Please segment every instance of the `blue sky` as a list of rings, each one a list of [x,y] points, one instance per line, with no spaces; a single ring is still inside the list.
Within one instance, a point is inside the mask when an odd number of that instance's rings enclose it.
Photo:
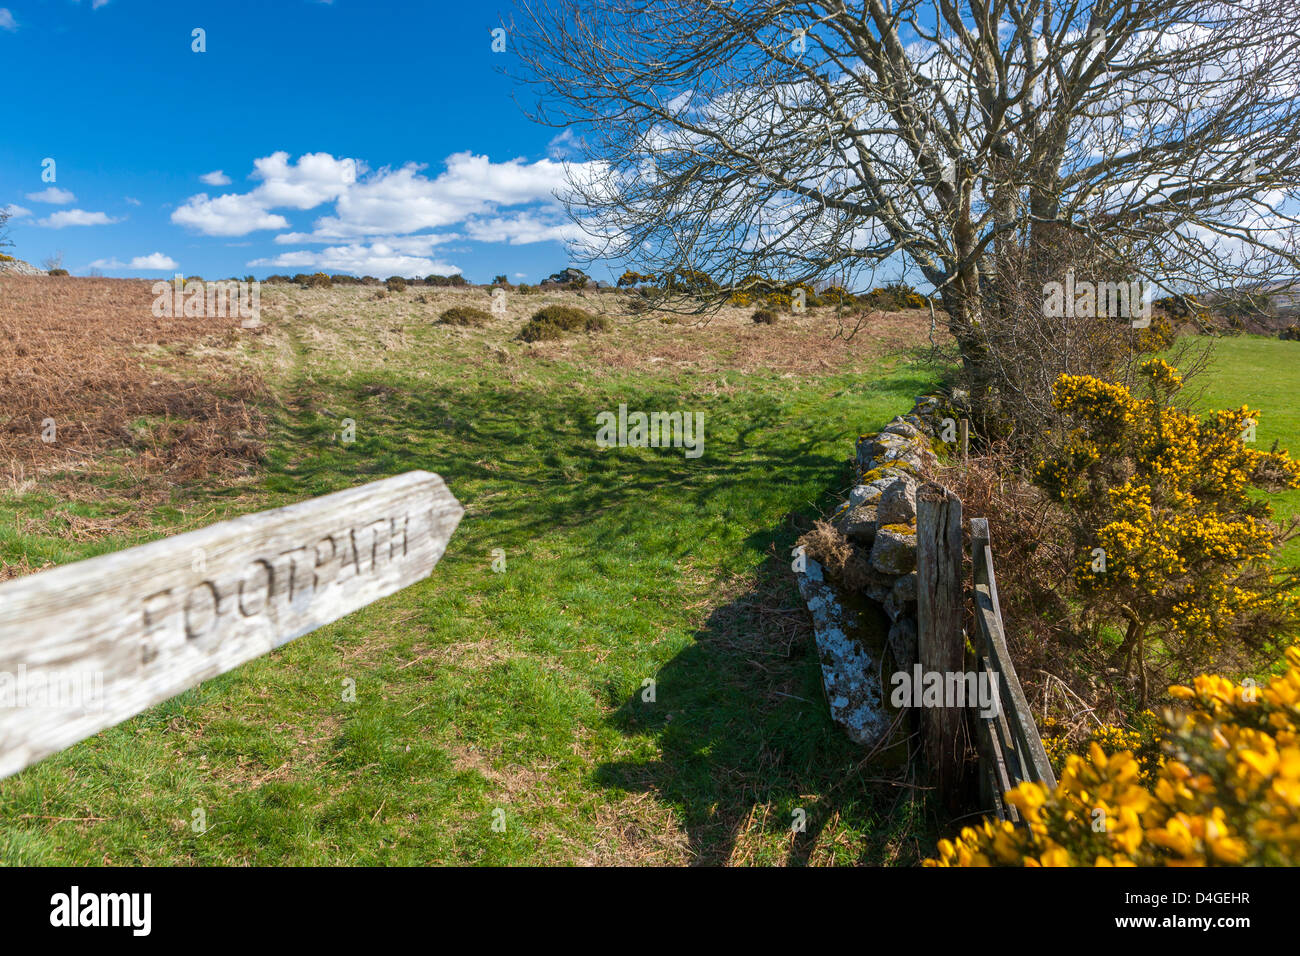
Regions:
[[[562,239],[574,230],[551,195],[563,182],[561,131],[529,122],[515,101],[516,88],[501,71],[511,54],[491,51],[504,4],[369,0],[219,0],[0,0],[0,52],[8,87],[0,142],[0,206],[10,206],[12,254],[39,265],[58,251],[73,274],[161,277],[176,271],[215,277],[322,271],[388,276],[460,271],[472,281],[485,282],[499,274],[534,283],[571,262]],[[205,30],[206,52],[193,52],[195,28]],[[54,182],[46,181],[45,159],[54,159]]]

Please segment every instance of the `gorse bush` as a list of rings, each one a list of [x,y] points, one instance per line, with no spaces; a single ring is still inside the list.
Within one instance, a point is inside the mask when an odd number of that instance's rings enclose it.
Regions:
[[[900,281],[888,283],[882,287],[878,287],[863,295],[862,300],[869,308],[891,311],[925,308],[928,300],[907,283]]]
[[[1135,656],[1146,701],[1147,636],[1159,635],[1162,655],[1178,677],[1264,647],[1270,634],[1289,631],[1296,621],[1295,576],[1274,574],[1269,558],[1287,536],[1271,519],[1271,506],[1251,496],[1254,489],[1300,487],[1300,466],[1283,451],[1260,452],[1248,447],[1260,412],[1244,407],[1202,419],[1172,404],[1183,383],[1176,370],[1161,359],[1150,359],[1139,368],[1149,397],[1136,399],[1126,387],[1087,376],[1061,375],[1054,389],[1054,406],[1064,417],[1057,449],[1037,466],[1036,479],[1063,507],[1076,550],[1072,579],[1089,605],[1125,624],[1125,636],[1117,654],[1127,671]]]
[[[535,313],[520,331],[519,338],[526,342],[531,342],[560,339],[571,333],[578,332],[595,332],[604,331],[609,328],[609,321],[602,316],[595,316],[583,310],[567,306],[552,305],[544,308]]]
[[[1149,326],[1134,330],[1134,349],[1140,353],[1153,353],[1165,351],[1173,345],[1175,337],[1175,330],[1167,317],[1163,315],[1153,315]]]
[[[1187,710],[1169,710],[1162,734],[1163,763],[1150,784],[1143,785],[1141,764],[1128,749],[1109,754],[1094,741],[1086,757],[1071,754],[1053,792],[1036,783],[1024,783],[1006,795],[1028,827],[987,819],[977,827],[964,827],[956,839],[939,841],[937,858],[925,861],[930,866],[1129,866],[1300,865],[1300,648],[1291,647],[1285,653],[1286,671],[1263,686],[1239,685],[1219,676],[1201,675],[1190,686],[1170,687],[1171,696],[1188,704]]]
[[[752,314],[752,321],[756,324],[775,324],[777,320],[777,316],[776,312],[770,309],[759,309]]]
[[[641,284],[653,284],[655,280],[655,276],[648,274],[641,274],[632,270],[626,270],[617,281],[616,287],[634,287]]]
[[[487,311],[473,307],[461,306],[454,306],[443,311],[438,320],[440,324],[470,327],[482,327],[492,322],[492,315]]]
[[[717,292],[719,288],[718,283],[702,271],[690,269],[679,269],[663,276],[659,282],[667,292],[688,295],[709,295]]]
[[[1163,722],[1154,711],[1147,709],[1139,712],[1131,718],[1126,726],[1108,723],[1094,728],[1082,742],[1081,748],[1072,748],[1066,735],[1044,734],[1043,744],[1055,773],[1062,774],[1072,753],[1089,754],[1094,743],[1107,753],[1130,752],[1139,764],[1139,779],[1144,786],[1154,786],[1165,761],[1161,747],[1165,738]],[[1055,722],[1052,717],[1040,722],[1040,729],[1047,732]]]
[[[403,292],[407,287],[407,282],[404,278],[397,276],[390,276],[385,281],[385,287],[390,292]]]

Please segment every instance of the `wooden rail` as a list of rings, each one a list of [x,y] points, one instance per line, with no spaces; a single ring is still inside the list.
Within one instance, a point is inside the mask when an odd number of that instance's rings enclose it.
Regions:
[[[988,519],[973,517],[970,521],[974,611],[976,624],[974,644],[977,670],[998,689],[999,705],[992,717],[971,711],[981,760],[981,790],[985,805],[1000,818],[1018,822],[1017,810],[1005,801],[1004,794],[1025,781],[1041,783],[1050,789],[1057,785],[1036,724],[1016,674],[1007,645],[997,587]]]

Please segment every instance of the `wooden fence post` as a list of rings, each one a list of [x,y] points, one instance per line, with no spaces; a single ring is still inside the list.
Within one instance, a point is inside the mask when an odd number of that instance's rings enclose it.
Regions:
[[[924,674],[936,672],[946,679],[947,675],[964,671],[962,559],[962,512],[960,499],[939,484],[926,484],[917,491],[918,641],[919,663]],[[927,757],[937,776],[940,798],[951,809],[955,807],[959,797],[959,780],[966,744],[962,729],[964,718],[963,707],[926,707],[922,714],[923,737]]]
[[[965,418],[961,418],[959,425],[959,442],[961,459],[963,463],[967,461],[969,456],[969,420]]]

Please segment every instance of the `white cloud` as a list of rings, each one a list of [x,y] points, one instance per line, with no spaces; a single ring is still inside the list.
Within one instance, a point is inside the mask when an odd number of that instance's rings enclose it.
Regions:
[[[31,215],[31,211],[16,204],[11,203],[2,208],[8,213],[10,217],[15,219]]]
[[[212,199],[205,193],[192,196],[171,215],[172,222],[191,227],[207,235],[220,236],[243,235],[260,229],[285,229],[290,224],[283,216],[268,212],[273,208],[309,209],[337,198],[355,182],[361,164],[352,159],[336,159],[328,153],[304,154],[295,165],[290,163],[288,152],[278,151],[271,155],[255,160],[253,177],[262,180],[262,184],[248,193],[223,195]],[[222,172],[206,174],[210,177]]]
[[[37,202],[60,205],[65,205],[75,201],[75,195],[70,191],[52,186],[40,192],[26,194],[27,199]]]
[[[434,248],[455,238],[515,244],[572,240],[581,234],[577,226],[562,219],[555,194],[567,184],[569,171],[592,176],[602,171],[579,164],[566,165],[552,160],[492,162],[488,156],[464,152],[449,155],[442,173],[430,178],[422,164],[412,162],[371,172],[361,160],[310,152],[293,161],[286,151],[255,159],[252,177],[261,182],[251,191],[211,197],[205,193],[192,196],[171,214],[172,221],[211,236],[242,236],[264,228],[285,230],[273,240],[280,246],[325,246],[321,249],[300,249],[257,260],[249,265],[301,269],[309,268],[374,275],[445,273],[459,270],[433,258]],[[276,210],[308,210],[333,202],[333,211],[314,220],[311,231],[291,231],[287,218]],[[526,207],[511,214],[501,213],[502,207]],[[432,232],[463,224],[465,230]]]
[[[52,228],[62,228],[68,226],[89,226],[113,224],[122,220],[112,218],[101,212],[91,212],[79,209],[59,211],[37,221],[37,225]]]
[[[313,208],[321,203],[337,199],[356,183],[359,172],[364,169],[364,165],[351,158],[337,159],[327,153],[306,154],[300,157],[296,165],[290,165],[288,152],[278,151],[270,156],[255,160],[253,177],[264,181],[253,193],[268,207],[287,207],[302,210]]]
[[[17,30],[18,25],[9,9],[5,8],[0,8],[0,29],[4,29],[12,32]]]
[[[222,170],[216,170],[202,175],[198,178],[206,184],[212,186],[224,186],[232,183],[231,177],[226,176]]]
[[[178,263],[159,251],[145,256],[138,256],[133,258],[130,264],[131,268],[147,270],[173,270],[178,268]]]
[[[127,203],[134,206],[141,206],[141,201],[133,197],[128,196],[124,198]]]
[[[411,163],[395,171],[382,170],[378,176],[349,190],[336,205],[337,216],[323,218],[316,223],[318,232],[327,235],[350,236],[413,231],[461,222],[468,216],[487,211],[498,205],[516,205],[541,201],[554,202],[554,192],[565,184],[564,164],[544,160],[528,164],[519,159],[493,164],[488,157],[465,152],[448,157],[445,171],[433,180],[420,174],[421,166]]]
[[[571,127],[565,129],[550,140],[547,147],[548,154],[552,159],[563,160],[578,152],[580,144]]]
[[[582,229],[574,222],[558,222],[548,221],[530,213],[523,213],[510,217],[497,217],[472,220],[465,225],[470,239],[487,242],[505,242],[511,245],[519,245],[545,241],[575,241],[583,237]]]
[[[253,260],[248,266],[301,269],[317,269],[326,271],[383,277],[391,275],[412,276],[458,274],[461,270],[457,266],[433,260],[424,255],[410,254],[416,250],[409,244],[401,241],[358,243],[328,247],[321,250],[304,250],[289,252],[275,257]],[[437,237],[406,237],[410,240],[426,240]]]
[[[183,205],[175,210],[170,217],[172,222],[193,228],[209,236],[237,236],[261,229],[285,229],[290,225],[283,216],[270,213],[249,194],[227,194],[212,200],[205,192],[192,197]]]
[[[159,252],[148,255],[135,257],[128,263],[124,263],[114,258],[97,260],[89,264],[91,268],[116,270],[131,269],[150,271],[171,271],[179,268],[179,264],[169,257]]]

